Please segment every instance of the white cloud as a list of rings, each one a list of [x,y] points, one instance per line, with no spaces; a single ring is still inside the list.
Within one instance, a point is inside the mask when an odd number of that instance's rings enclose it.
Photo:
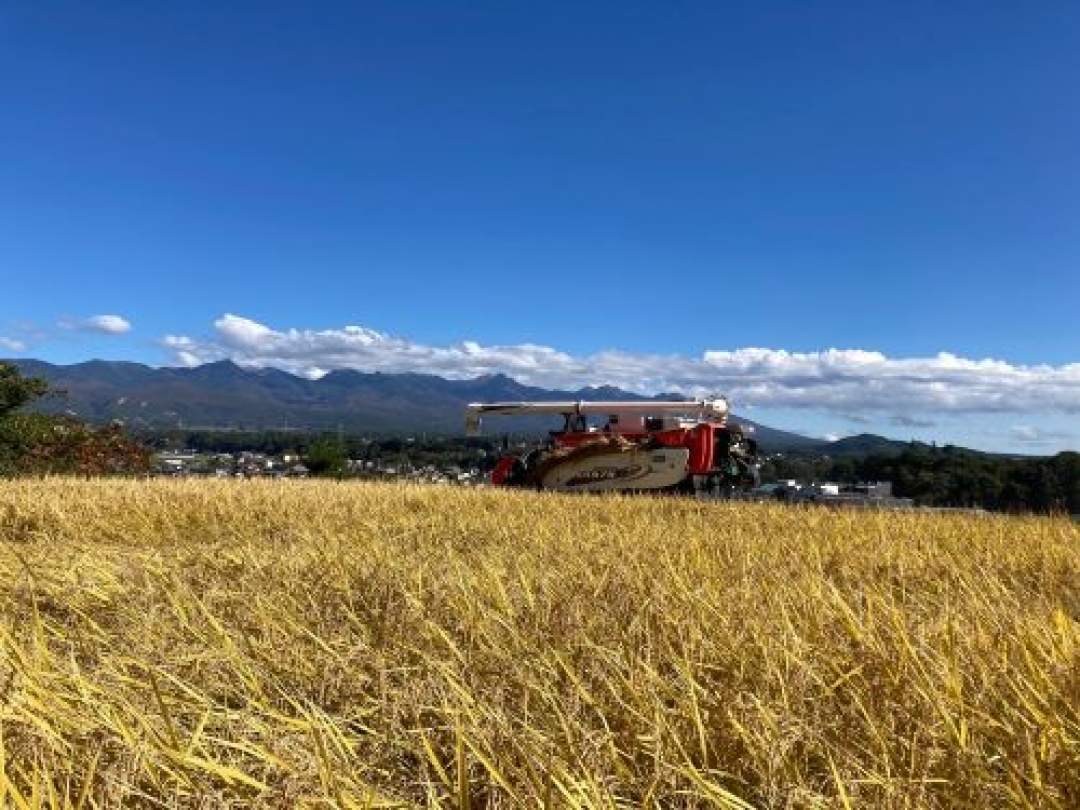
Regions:
[[[1013,438],[1020,441],[1029,442],[1037,440],[1039,436],[1039,432],[1036,427],[1027,425],[1018,425],[1010,428],[1010,432]]]
[[[1010,428],[1009,432],[1012,439],[1023,444],[1042,444],[1055,443],[1072,438],[1072,434],[1062,431],[1045,429],[1030,425],[1015,425]]]
[[[931,428],[936,426],[937,424],[934,420],[914,417],[909,415],[901,414],[890,417],[890,423],[895,427],[918,428]]]
[[[133,328],[129,321],[118,315],[106,314],[93,316],[89,318],[85,321],[85,328],[96,331],[108,334],[122,334],[130,331]]]
[[[194,367],[211,358],[204,357],[206,350],[190,338],[183,336],[166,335],[162,340],[162,345],[171,351],[175,359],[182,367]]]
[[[348,368],[369,371],[433,373],[454,379],[502,372],[524,383],[553,388],[575,388],[586,385],[612,385],[640,393],[676,391],[692,395],[726,393],[741,408],[753,406],[819,409],[841,415],[870,413],[909,425],[926,424],[926,414],[990,412],[1031,412],[1080,414],[1080,363],[1060,365],[1018,365],[995,359],[971,359],[944,352],[928,357],[892,358],[874,350],[834,349],[805,353],[763,348],[705,351],[700,358],[609,350],[579,357],[547,346],[528,344],[485,346],[473,341],[441,346],[418,343],[359,326],[330,329],[275,329],[247,318],[228,313],[215,321],[213,337],[200,340],[185,336],[167,336],[162,342],[179,364],[188,366],[228,358],[247,366],[272,366],[316,379],[329,369]]]
[[[16,339],[0,336],[0,349],[16,352],[21,352],[26,350],[26,344],[22,341]]]
[[[113,314],[103,314],[75,320],[67,319],[59,321],[59,327],[66,329],[73,329],[111,335],[119,335],[131,331],[132,325],[129,321],[121,316]]]

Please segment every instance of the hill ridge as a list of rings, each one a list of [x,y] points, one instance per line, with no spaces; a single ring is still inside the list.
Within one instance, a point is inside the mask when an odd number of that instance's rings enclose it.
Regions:
[[[45,378],[66,396],[46,399],[41,405],[42,410],[69,411],[92,422],[119,420],[136,429],[199,428],[263,430],[284,428],[335,429],[376,433],[419,431],[453,434],[463,432],[463,408],[468,402],[490,400],[554,400],[558,399],[643,400],[651,398],[606,385],[563,390],[529,386],[503,373],[453,380],[433,374],[338,369],[314,380],[271,367],[248,368],[226,359],[193,367],[152,366],[130,361],[91,360],[61,366],[37,359],[10,360],[25,373]],[[822,450],[829,442],[762,425],[738,416],[741,423],[753,425],[764,448],[771,451]],[[532,418],[509,423],[541,431],[551,423]]]

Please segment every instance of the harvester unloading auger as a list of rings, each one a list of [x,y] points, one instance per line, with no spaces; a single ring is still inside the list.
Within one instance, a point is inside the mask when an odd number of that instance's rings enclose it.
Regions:
[[[466,433],[477,436],[483,416],[561,415],[564,419],[563,429],[551,432],[548,444],[519,455],[501,457],[492,474],[493,485],[567,491],[667,491],[720,494],[753,488],[759,482],[757,443],[740,424],[728,422],[729,406],[725,398],[684,401],[586,402],[582,401],[473,403],[466,407]]]

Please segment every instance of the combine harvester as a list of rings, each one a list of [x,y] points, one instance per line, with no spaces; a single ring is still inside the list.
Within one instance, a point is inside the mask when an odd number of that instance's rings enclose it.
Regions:
[[[681,401],[588,402],[581,401],[473,403],[466,407],[466,434],[479,435],[482,416],[562,415],[564,429],[551,432],[548,444],[519,456],[501,457],[492,474],[493,485],[563,491],[679,492],[689,494],[728,495],[753,488],[759,483],[757,443],[740,424],[728,422],[729,406],[725,398],[711,400]],[[590,422],[589,417],[603,419],[602,426]]]

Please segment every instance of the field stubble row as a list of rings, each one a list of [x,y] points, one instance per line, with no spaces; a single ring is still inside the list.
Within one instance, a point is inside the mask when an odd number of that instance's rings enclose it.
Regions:
[[[304,806],[1021,807],[1080,807],[1080,529],[1063,519],[847,512],[653,498],[592,498],[396,485],[305,482],[52,481],[0,482],[0,806]]]

